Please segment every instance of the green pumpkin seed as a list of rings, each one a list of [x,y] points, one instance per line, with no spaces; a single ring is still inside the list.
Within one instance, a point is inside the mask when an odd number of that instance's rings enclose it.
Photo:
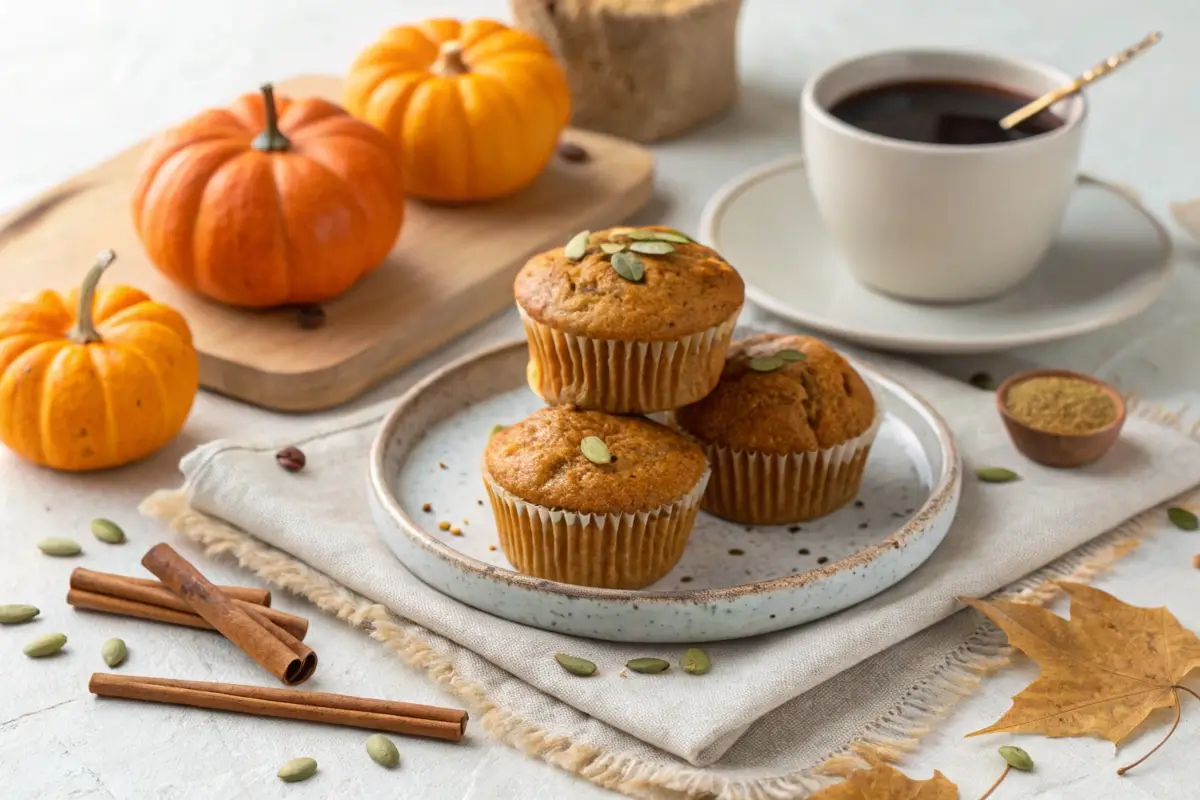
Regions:
[[[629,252],[620,252],[611,255],[611,264],[614,270],[623,278],[631,282],[640,282],[644,279],[645,271],[645,265],[637,256]]]
[[[1168,519],[1178,528],[1185,531],[1195,531],[1200,529],[1200,520],[1195,513],[1183,508],[1177,507],[1172,507],[1167,510]]]
[[[693,240],[678,231],[670,230],[672,231],[657,231],[653,232],[656,240],[677,243],[691,243]]]
[[[754,358],[749,361],[749,366],[752,370],[760,372],[768,372],[776,370],[782,367],[785,363],[784,359],[778,356],[764,356]]]
[[[557,653],[554,658],[564,669],[572,674],[583,677],[593,676],[597,670],[596,665],[591,661],[581,658],[572,656],[562,653]]]
[[[1017,480],[1021,477],[1016,473],[1008,469],[1000,467],[980,467],[975,470],[975,474],[978,479],[984,482],[995,483],[1004,483]]]
[[[111,638],[102,644],[101,654],[104,661],[111,669],[119,666],[126,660],[128,653],[127,647],[123,640],[119,638]]]
[[[795,362],[807,360],[807,355],[795,349],[786,349],[779,351],[775,356],[785,362]]]
[[[607,254],[611,255],[626,249],[627,245],[623,243],[604,242],[600,246],[602,251]]]
[[[611,452],[605,443],[599,437],[593,436],[584,437],[580,444],[580,449],[582,453],[591,463],[601,465],[610,463],[613,461]]]
[[[667,671],[670,667],[670,663],[663,659],[651,657],[634,658],[626,663],[626,668],[638,673],[649,674],[655,674]]]
[[[59,557],[66,557],[78,555],[83,551],[79,543],[72,539],[63,537],[51,537],[42,540],[37,543],[37,548],[47,555]]]
[[[1033,769],[1034,765],[1033,761],[1027,752],[1017,746],[999,746],[999,753],[1009,766],[1022,771],[1029,771]]]
[[[684,654],[681,660],[680,665],[684,672],[694,675],[702,675],[708,673],[711,668],[711,662],[707,653],[703,650],[699,648],[689,648]]]
[[[52,655],[60,651],[67,642],[67,637],[60,633],[52,633],[37,638],[27,644],[23,650],[24,655],[34,658],[38,658]]]
[[[0,605],[0,624],[4,625],[19,624],[27,622],[36,617],[40,612],[38,608],[32,605],[12,604]]]
[[[306,780],[314,775],[317,770],[317,763],[313,758],[301,757],[286,762],[277,773],[277,777],[286,782],[297,782]]]
[[[378,764],[387,768],[395,768],[399,763],[400,758],[398,750],[392,741],[382,734],[374,734],[366,739],[366,749],[370,758]]]
[[[575,261],[581,260],[586,253],[590,237],[590,231],[585,230],[578,233],[569,240],[564,249],[564,256],[568,259]]]
[[[628,247],[632,252],[655,255],[663,255],[675,252],[675,246],[667,242],[657,241],[636,241]]]
[[[126,537],[122,528],[110,520],[100,518],[92,520],[91,525],[91,530],[96,539],[109,544],[120,544],[125,543]]]

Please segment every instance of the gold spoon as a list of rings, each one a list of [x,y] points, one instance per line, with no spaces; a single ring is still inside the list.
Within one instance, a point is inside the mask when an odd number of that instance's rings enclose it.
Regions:
[[[1055,89],[1022,107],[1002,119],[999,124],[1002,129],[1009,130],[1044,110],[1055,103],[1077,92],[1083,88],[1127,63],[1136,56],[1153,46],[1162,39],[1162,34],[1154,31],[1138,43],[1110,57],[1094,66],[1068,84]]]

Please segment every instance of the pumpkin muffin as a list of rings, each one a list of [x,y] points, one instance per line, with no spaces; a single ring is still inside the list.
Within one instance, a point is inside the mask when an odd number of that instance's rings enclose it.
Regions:
[[[661,578],[679,561],[691,531],[710,472],[701,447],[673,429],[644,418],[617,416],[565,406],[542,408],[523,421],[493,433],[484,453],[483,475],[497,524],[502,549],[512,564],[525,574],[570,584],[618,589],[642,588]]]
[[[729,520],[750,524],[787,524],[823,516],[845,505],[858,492],[867,458],[881,418],[875,399],[864,380],[843,357],[827,345],[808,336],[764,334],[733,342],[718,386],[704,399],[675,411],[674,424],[700,441],[714,471],[701,504],[704,510]]]
[[[515,280],[514,292],[530,346],[529,384],[545,401],[622,414],[646,414],[668,410],[699,400],[716,385],[744,298],[744,284],[737,272],[714,251],[666,227],[616,228],[592,234],[581,232],[565,246],[537,255],[525,264]]]

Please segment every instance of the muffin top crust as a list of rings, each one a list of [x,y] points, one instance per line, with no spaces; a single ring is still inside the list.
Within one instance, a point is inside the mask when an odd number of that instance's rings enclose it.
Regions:
[[[554,406],[540,409],[522,421],[494,433],[483,455],[486,471],[492,481],[516,497],[547,508],[583,513],[614,514],[649,511],[678,501],[695,488],[707,470],[707,461],[699,445],[673,429],[641,417],[624,417],[566,406]],[[597,437],[612,455],[611,463],[595,463],[582,452],[581,444],[586,437]]]
[[[779,455],[830,448],[865,433],[873,424],[876,412],[875,400],[862,377],[839,353],[815,338],[799,335],[762,334],[732,343],[718,386],[704,399],[675,411],[676,424],[699,440],[739,450],[750,450]]]
[[[741,276],[711,248],[697,243],[671,229],[660,226],[640,228],[614,228],[590,234],[579,258],[570,258],[565,246],[536,255],[523,266],[514,283],[515,300],[526,315],[557,330],[594,339],[637,341],[671,341],[709,329],[732,319],[743,305],[745,292]],[[644,273],[638,281],[623,277],[614,266],[614,259],[623,260],[630,256],[641,263]],[[619,253],[607,253],[603,247],[625,246]],[[655,234],[669,236],[671,240],[653,241]],[[670,252],[640,252],[636,250],[666,250]]]

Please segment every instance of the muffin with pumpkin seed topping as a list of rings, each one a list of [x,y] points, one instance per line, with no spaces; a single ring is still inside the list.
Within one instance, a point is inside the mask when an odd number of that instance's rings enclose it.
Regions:
[[[701,506],[716,516],[747,524],[787,524],[823,516],[848,503],[858,491],[871,446],[878,429],[881,413],[867,384],[845,358],[824,343],[809,336],[762,334],[733,342],[718,386],[701,401],[675,410],[674,423],[700,442],[714,470]]]
[[[529,383],[534,392],[550,403],[567,403],[612,413],[650,413],[669,410],[702,398],[717,384],[737,317],[744,302],[744,284],[737,272],[714,251],[667,227],[615,228],[592,234],[583,231],[564,246],[538,255],[528,261],[515,280],[514,293],[530,345]]]
[[[493,434],[484,453],[483,474],[505,555],[520,572],[540,578],[585,586],[621,589],[641,588],[663,577],[679,560],[691,531],[710,471],[700,446],[671,428],[641,417],[623,417],[566,406],[551,406]]]

